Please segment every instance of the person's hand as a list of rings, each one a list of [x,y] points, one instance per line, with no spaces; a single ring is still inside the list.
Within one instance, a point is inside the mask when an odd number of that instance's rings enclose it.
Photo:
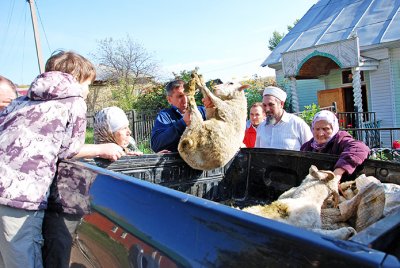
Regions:
[[[333,172],[336,177],[339,177],[340,180],[342,176],[346,171],[344,169],[340,168],[336,168]]]
[[[156,153],[159,154],[171,153],[171,151],[165,149],[163,150],[162,150]]]
[[[183,119],[186,125],[186,126],[190,126],[191,121],[190,112],[187,110],[186,110],[183,116]]]
[[[98,144],[99,148],[99,152],[97,156],[101,158],[107,159],[111,161],[115,161],[122,157],[126,155],[122,147],[114,143],[106,143],[104,144]]]
[[[214,108],[214,105],[210,97],[209,96],[205,96],[207,97],[202,98],[202,101],[205,107],[208,108]]]
[[[142,156],[143,154],[143,152],[139,151],[131,151],[127,152],[127,155],[130,156]]]

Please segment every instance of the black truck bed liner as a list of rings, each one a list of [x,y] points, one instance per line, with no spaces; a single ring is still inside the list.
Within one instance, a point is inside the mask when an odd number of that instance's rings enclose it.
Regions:
[[[145,155],[141,157],[125,157],[113,163],[100,160],[87,162],[117,173],[111,173],[116,177],[123,174],[187,194],[187,200],[191,200],[190,195],[217,202],[204,203],[194,200],[192,214],[196,217],[195,213],[202,205],[209,216],[198,215],[200,221],[206,221],[201,224],[228,224],[223,221],[216,223],[207,222],[207,217],[213,217],[221,212],[236,216],[246,222],[252,222],[249,227],[259,226],[261,232],[267,226],[272,226],[285,230],[288,243],[298,243],[306,237],[303,232],[310,234],[310,232],[266,219],[224,206],[224,202],[233,202],[237,206],[243,206],[257,202],[263,202],[268,203],[274,200],[283,192],[292,187],[300,184],[302,179],[307,175],[310,166],[314,165],[321,169],[333,169],[337,157],[332,155],[270,149],[241,149],[231,162],[222,168],[205,172],[192,169],[177,154],[151,155]],[[324,256],[339,254],[337,258],[354,258],[357,264],[357,250],[366,251],[370,248],[389,255],[383,258],[381,264],[390,265],[399,265],[400,237],[400,213],[395,213],[379,221],[356,235],[349,241],[337,241],[324,237],[341,247],[326,255],[320,252]],[[367,160],[352,176],[344,179],[354,179],[360,174],[372,175],[383,182],[400,184],[400,164],[373,160]],[[304,242],[307,247],[320,247],[317,251],[322,250],[329,250],[330,245],[324,249],[322,240],[314,238],[322,236],[311,234],[312,239]],[[369,258],[362,257],[361,263],[366,266],[376,266],[373,262],[369,263]],[[349,256],[345,257],[342,251],[344,247],[349,249]],[[282,256],[274,258],[274,262],[280,258],[284,260],[284,252],[281,252]],[[280,249],[271,249],[271,253],[277,254]],[[216,225],[212,228],[230,228],[227,226],[220,226]],[[257,262],[258,264],[273,263],[272,262]],[[149,186],[154,194],[153,186]],[[174,221],[168,220],[171,225]],[[204,232],[206,236],[211,234]],[[357,249],[358,245],[363,249]],[[336,262],[325,262],[332,264]],[[296,235],[297,231],[300,236]],[[173,210],[177,213],[181,212]]]

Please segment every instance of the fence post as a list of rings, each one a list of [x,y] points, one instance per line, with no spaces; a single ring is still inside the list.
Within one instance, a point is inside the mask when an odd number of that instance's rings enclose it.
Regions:
[[[136,120],[136,112],[133,108],[131,111],[132,119],[132,135],[136,142],[137,142],[138,138],[137,140],[138,137],[137,136],[137,131],[135,122]]]
[[[359,108],[358,106],[354,106],[355,116],[356,114],[355,119],[355,126],[356,128],[360,128],[360,119]]]

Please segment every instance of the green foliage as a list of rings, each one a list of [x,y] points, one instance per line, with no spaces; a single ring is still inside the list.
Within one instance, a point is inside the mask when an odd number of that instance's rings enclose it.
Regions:
[[[270,51],[274,50],[277,45],[278,45],[285,35],[285,33],[279,33],[278,31],[274,31],[272,34],[272,36],[268,41],[268,48]]]
[[[89,128],[89,126],[86,130],[85,137],[85,144],[92,144],[94,143],[94,139],[93,135],[94,133],[93,128]]]
[[[262,91],[262,89],[251,87],[249,87],[249,88],[245,90],[245,94],[247,101],[247,109],[249,114],[250,107],[256,102],[262,102],[262,94],[260,91],[260,90]]]
[[[135,100],[132,103],[132,108],[138,111],[146,111],[144,110],[158,111],[169,106],[168,101],[167,103],[164,87],[159,86],[151,89],[137,96]]]
[[[275,30],[272,34],[272,37],[269,39],[268,44],[268,49],[271,51],[276,48],[276,47],[284,37],[287,34],[285,33],[279,33],[279,32]],[[288,25],[287,28],[288,32],[298,23],[299,19],[296,19],[293,23],[293,25]]]
[[[191,80],[191,75],[192,71],[186,70],[184,70],[180,72],[178,76],[175,77],[178,78],[182,80],[186,83],[189,82],[190,78]]]
[[[370,159],[385,161],[400,162],[400,153],[396,150],[395,150],[388,148],[374,148],[372,149],[371,150],[371,154],[369,158]]]
[[[132,109],[133,108],[133,104],[136,98],[134,92],[134,86],[125,80],[120,80],[117,85],[113,85],[112,88],[112,97],[116,102],[116,106],[120,107],[122,110],[127,111]]]
[[[150,146],[150,140],[146,139],[145,139],[141,141],[139,141],[137,142],[137,146],[141,152],[143,152],[145,154],[150,154],[155,153],[152,150]]]
[[[263,78],[259,77],[255,75],[250,79],[241,82],[244,85],[249,85],[250,87],[245,90],[245,95],[247,99],[247,102],[248,112],[249,114],[250,107],[256,102],[262,102],[262,93],[264,89],[266,86],[275,85],[275,80],[272,78]]]
[[[320,107],[316,104],[313,103],[313,104],[305,106],[304,105],[305,110],[299,114],[299,118],[300,116],[307,124],[311,126],[311,124],[315,114],[320,111]]]

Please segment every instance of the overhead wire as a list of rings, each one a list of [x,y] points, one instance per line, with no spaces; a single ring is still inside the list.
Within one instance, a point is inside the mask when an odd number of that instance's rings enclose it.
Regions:
[[[4,35],[1,36],[7,36],[8,32],[10,28],[11,20],[14,9],[15,3],[15,1],[11,1],[12,5],[11,9],[11,13],[10,11],[7,21],[8,20],[7,26],[5,30],[6,30]],[[2,38],[2,42],[1,49],[0,51],[4,51],[4,49],[5,43],[7,39],[6,38]]]
[[[216,69],[203,72],[204,73],[209,73],[213,72],[222,71],[230,69],[241,66],[256,62],[262,62],[263,59],[259,58],[260,59],[256,59],[249,61],[237,64],[226,67]]]
[[[23,78],[24,65],[25,51],[26,33],[26,28],[28,27],[24,27],[22,47],[23,48],[22,51],[21,68],[21,81],[24,81]],[[27,16],[26,14],[27,14],[26,10],[28,9],[25,9],[25,18],[24,24],[25,26],[27,22]]]
[[[41,17],[38,5],[37,4],[38,1],[34,0],[34,1],[36,8],[37,13],[39,18],[40,23],[42,27],[43,32],[45,37],[47,46],[48,46],[49,52],[50,54],[52,50],[51,50],[49,42],[47,36]]]

